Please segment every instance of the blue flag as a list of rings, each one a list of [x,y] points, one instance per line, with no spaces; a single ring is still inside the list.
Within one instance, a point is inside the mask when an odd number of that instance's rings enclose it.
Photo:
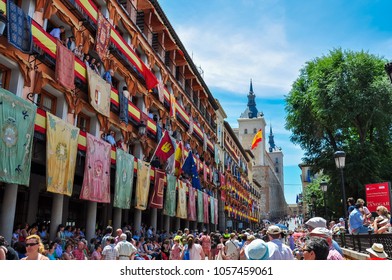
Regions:
[[[187,174],[192,177],[191,178],[192,186],[196,189],[201,190],[201,186],[198,174],[197,169],[193,156],[192,152],[190,151],[182,167],[182,171],[186,174]]]

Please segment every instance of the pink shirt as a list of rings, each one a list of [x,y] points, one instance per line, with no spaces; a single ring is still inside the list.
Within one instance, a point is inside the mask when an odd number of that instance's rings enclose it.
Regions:
[[[180,257],[181,253],[181,249],[179,244],[174,244],[171,251],[171,259],[174,260],[178,260],[182,259]]]

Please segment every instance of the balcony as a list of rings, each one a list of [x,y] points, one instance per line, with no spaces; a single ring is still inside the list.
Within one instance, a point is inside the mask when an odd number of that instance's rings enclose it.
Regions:
[[[142,10],[141,12],[137,12],[136,25],[145,38],[149,44],[151,47],[152,45],[152,40],[153,34],[151,30],[145,22],[144,19],[144,13]]]
[[[117,1],[123,9],[126,12],[133,23],[136,24],[137,15],[137,11],[130,0],[117,0]]]
[[[166,66],[171,73],[172,74],[174,75],[175,73],[175,65],[171,58],[170,57],[170,53],[171,53],[170,51],[166,51],[165,54],[164,62]]]
[[[162,61],[165,61],[165,51],[162,45],[160,44],[159,39],[159,34],[157,33],[153,33],[152,38],[152,47],[158,56],[160,57]]]

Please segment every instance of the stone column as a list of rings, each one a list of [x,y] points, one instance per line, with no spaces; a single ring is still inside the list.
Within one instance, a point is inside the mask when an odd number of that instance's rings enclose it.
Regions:
[[[52,205],[51,222],[50,240],[54,240],[56,236],[56,232],[58,225],[63,223],[62,219],[63,211],[63,203],[64,195],[55,193],[53,193]]]
[[[164,215],[164,225],[163,227],[169,235],[170,232],[170,217],[166,215]]]
[[[186,220],[185,223],[185,228],[191,229],[190,228],[190,224],[189,220]]]
[[[5,184],[5,189],[4,194],[1,211],[0,222],[0,235],[4,236],[5,239],[11,244],[12,235],[14,224],[15,216],[16,204],[18,189],[18,184]]]
[[[41,177],[45,182],[45,178],[32,174],[31,174],[29,190],[28,208],[27,217],[27,223],[30,225],[36,222],[38,209],[39,193],[39,184],[41,181]]]
[[[178,229],[181,229],[181,222],[180,218],[176,218],[175,228],[176,232]]]
[[[218,228],[220,232],[224,232],[226,228],[226,218],[224,210],[224,202],[220,200],[218,202]]]
[[[86,220],[87,218],[86,231],[86,237],[89,242],[94,235],[95,235],[97,210],[97,202],[89,201],[87,203],[87,215]]]
[[[157,228],[157,209],[155,208],[151,208],[150,211],[150,224],[154,229],[156,234]]]
[[[121,227],[122,225],[121,220],[122,222],[122,209],[120,208],[114,207],[113,210],[113,229],[114,231]]]
[[[140,236],[140,231],[142,216],[142,211],[138,209],[134,209],[134,226],[136,231],[137,229],[137,232]]]

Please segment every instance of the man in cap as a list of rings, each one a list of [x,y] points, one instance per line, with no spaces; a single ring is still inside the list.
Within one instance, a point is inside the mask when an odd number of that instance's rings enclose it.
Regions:
[[[326,221],[324,218],[320,217],[314,217],[310,219],[305,223],[310,233],[314,228],[321,227],[326,228]],[[335,249],[343,256],[343,252],[339,245],[336,241],[332,239],[332,244]]]
[[[370,253],[369,260],[387,260],[388,255],[385,253],[383,245],[380,243],[373,243],[372,247],[371,248],[367,248],[366,251]]]
[[[327,229],[322,227],[316,227],[316,228],[312,230],[309,234],[309,235],[312,239],[314,237],[318,237],[322,238],[327,241],[329,248],[329,253],[327,259],[328,260],[343,260],[343,256],[333,247],[332,242],[332,236],[331,232]]]
[[[269,254],[268,247],[267,243],[260,239],[255,239],[245,247],[245,255],[247,260],[268,260],[269,258]]]
[[[289,246],[288,246],[282,242],[281,237],[282,230],[277,226],[275,225],[270,225],[267,230],[267,234],[269,238],[269,242],[267,242],[269,253],[269,260],[293,260],[293,255],[292,251]]]

